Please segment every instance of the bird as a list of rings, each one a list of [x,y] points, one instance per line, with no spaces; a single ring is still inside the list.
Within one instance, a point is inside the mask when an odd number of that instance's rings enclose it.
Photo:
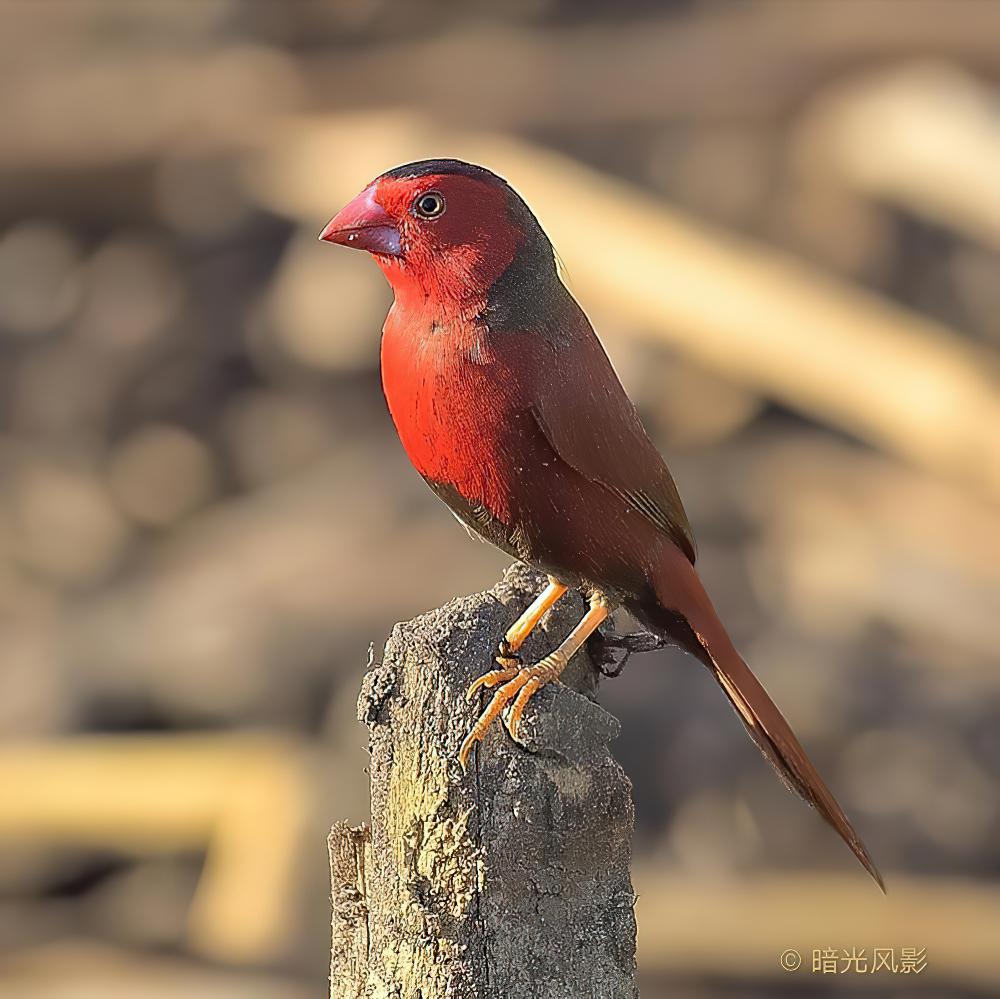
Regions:
[[[841,837],[884,893],[886,887],[867,849],[781,713],[736,648],[698,575],[693,533],[677,487],[583,309],[565,285],[552,243],[524,199],[503,178],[483,167],[455,159],[429,159],[386,170],[340,210],[321,231],[320,240],[367,251],[382,270],[395,296],[382,330],[380,354],[383,392],[398,435],[415,470],[471,532],[546,575],[547,585],[501,639],[495,667],[471,684],[469,699],[491,690],[492,696],[458,752],[463,770],[492,723],[500,718],[515,739],[526,705],[541,687],[557,680],[571,657],[615,610],[623,606],[650,632],[684,649],[712,673],[751,737],[784,784],[811,805]],[[572,588],[584,594],[587,610],[563,642],[536,663],[524,664],[517,651],[548,610]]]

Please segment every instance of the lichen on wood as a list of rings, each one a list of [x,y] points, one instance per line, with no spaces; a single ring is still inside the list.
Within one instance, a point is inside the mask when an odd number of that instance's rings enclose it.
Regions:
[[[516,565],[492,591],[463,598],[394,628],[381,663],[368,670],[359,702],[359,717],[370,729],[372,822],[359,830],[335,825],[330,837],[333,913],[331,987],[333,999],[587,999],[635,998],[635,925],[629,868],[633,815],[630,783],[608,750],[619,724],[594,701],[598,675],[586,653],[577,654],[560,683],[545,688],[528,704],[517,745],[497,723],[474,755],[467,775],[458,765],[457,750],[482,705],[464,701],[469,682],[491,667],[499,637],[545,582],[543,577]],[[564,597],[521,651],[526,661],[549,652],[583,614],[584,604],[576,595]]]

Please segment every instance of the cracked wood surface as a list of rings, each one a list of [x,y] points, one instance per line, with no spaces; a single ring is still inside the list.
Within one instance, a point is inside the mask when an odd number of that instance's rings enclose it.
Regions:
[[[593,700],[598,676],[586,653],[577,654],[559,683],[539,691],[524,714],[519,747],[497,723],[488,734],[463,776],[456,751],[483,703],[465,704],[467,685],[489,667],[502,632],[545,583],[536,573],[515,565],[491,591],[463,598],[394,628],[382,660],[367,673],[359,702],[359,717],[370,729],[372,817],[371,827],[334,826],[330,837],[333,913],[331,995],[336,999],[623,999],[636,996],[634,896],[629,871],[633,813],[630,783],[608,749],[620,725]],[[584,611],[583,601],[574,593],[561,600],[522,650],[525,662],[540,658],[565,636]]]

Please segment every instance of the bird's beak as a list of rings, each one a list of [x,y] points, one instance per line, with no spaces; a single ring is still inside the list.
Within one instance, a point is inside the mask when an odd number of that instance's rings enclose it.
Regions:
[[[375,254],[397,257],[401,255],[400,233],[393,220],[375,198],[375,185],[370,185],[336,214],[318,236],[322,240],[368,251]]]

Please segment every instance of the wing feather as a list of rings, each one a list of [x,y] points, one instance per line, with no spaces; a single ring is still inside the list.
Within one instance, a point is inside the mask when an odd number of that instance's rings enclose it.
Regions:
[[[666,535],[694,562],[696,553],[691,527],[675,484],[659,452],[649,438],[600,341],[581,311],[568,334],[549,340],[544,374],[533,405],[534,417],[551,445],[564,461],[582,475],[612,491]]]

